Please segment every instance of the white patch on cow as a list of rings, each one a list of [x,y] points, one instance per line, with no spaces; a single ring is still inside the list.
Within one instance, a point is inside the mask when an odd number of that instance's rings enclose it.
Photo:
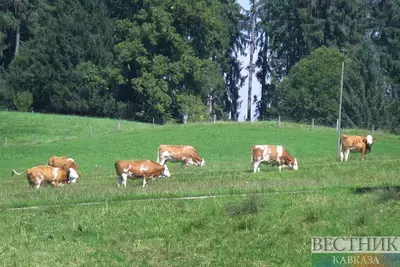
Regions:
[[[264,146],[260,149],[263,149],[263,155],[261,161],[269,161],[270,159],[270,155],[269,146],[267,145]]]
[[[370,145],[374,144],[373,143],[373,139],[372,135],[367,135],[366,140],[367,140],[367,144]]]
[[[283,147],[281,146],[277,146],[277,162],[280,162],[280,158],[282,157],[283,153]]]
[[[74,161],[74,159],[70,158],[68,158],[67,161],[75,162]]]
[[[140,166],[140,171],[142,172],[147,171],[149,167],[148,166],[144,166],[142,163]]]
[[[295,158],[292,166],[293,170],[298,170],[298,163],[296,158]]]
[[[126,173],[130,170],[131,166],[130,164],[128,167],[129,168],[123,169],[123,172]]]
[[[133,177],[133,172],[128,171],[127,173],[128,177]]]
[[[164,169],[161,174],[162,177],[170,177],[170,175],[171,175],[167,165],[164,165]]]
[[[72,168],[69,168],[69,172],[68,181],[67,183],[75,183],[76,181],[79,177],[78,173]]]
[[[53,181],[56,179],[58,174],[59,168],[53,168]]]
[[[205,165],[205,161],[206,160],[202,159],[200,165],[201,167]]]
[[[172,161],[173,161],[175,160],[171,157],[172,155],[173,154],[168,151],[165,151],[161,153],[159,161],[159,164],[164,165],[167,160]]]
[[[35,189],[39,189],[39,188],[41,184],[44,179],[44,177],[42,173],[38,173],[40,174],[36,177],[35,176],[36,180],[35,185],[33,187],[37,188]]]
[[[189,158],[187,162],[188,162],[188,164],[194,165],[193,159],[191,158]]]

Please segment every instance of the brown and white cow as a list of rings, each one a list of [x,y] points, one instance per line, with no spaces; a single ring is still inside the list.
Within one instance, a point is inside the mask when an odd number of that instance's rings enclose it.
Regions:
[[[16,174],[17,175],[22,175],[23,173],[27,173],[27,179],[31,187],[38,189],[42,183],[50,184],[54,187],[58,185],[63,185],[71,183],[75,183],[79,176],[77,172],[72,168],[66,169],[54,167],[43,165],[37,166],[26,170],[21,173],[16,172],[13,168],[12,175]]]
[[[298,164],[297,159],[290,156],[284,147],[279,145],[278,146],[274,145],[254,145],[251,150],[251,157],[253,169],[254,172],[260,171],[259,165],[260,163],[277,165],[280,172],[284,168],[290,168],[294,170],[298,170]]]
[[[66,157],[52,156],[54,157],[49,158],[48,163],[48,165],[53,167],[64,168],[68,170],[70,168],[72,168],[77,171],[78,169],[78,167],[74,159]]]
[[[115,163],[115,167],[118,178],[118,188],[121,184],[126,187],[127,178],[143,178],[143,187],[145,187],[149,178],[164,177],[170,177],[170,173],[167,165],[161,165],[151,160],[120,160]]]
[[[350,151],[351,152],[360,152],[362,160],[364,160],[364,155],[370,152],[371,151],[371,147],[376,140],[376,138],[373,138],[372,135],[363,136],[349,135],[342,134],[340,140],[340,160],[343,161],[347,161],[349,156]]]
[[[160,145],[158,149],[158,156],[157,160],[162,166],[165,162],[169,161],[174,162],[181,162],[184,167],[187,167],[188,164],[199,166],[205,166],[205,160],[199,156],[196,150],[192,146],[182,145]]]

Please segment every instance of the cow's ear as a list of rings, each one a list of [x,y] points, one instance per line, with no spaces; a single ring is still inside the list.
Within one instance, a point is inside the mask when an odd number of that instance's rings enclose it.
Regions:
[[[373,138],[374,143],[377,139],[375,138]]]
[[[367,141],[365,137],[364,139],[363,137],[362,142],[367,143]]]

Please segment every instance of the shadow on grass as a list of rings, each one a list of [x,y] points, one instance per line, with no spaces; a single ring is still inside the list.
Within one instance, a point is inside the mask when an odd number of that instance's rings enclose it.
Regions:
[[[377,199],[375,200],[379,203],[383,203],[391,201],[400,201],[400,186],[379,186],[375,187],[367,187],[357,188],[353,189],[353,193],[357,194],[361,194],[372,193],[377,194]]]
[[[378,186],[374,187],[363,187],[355,188],[351,189],[353,194],[362,194],[378,192],[380,193],[386,191],[396,192],[400,192],[400,186]]]

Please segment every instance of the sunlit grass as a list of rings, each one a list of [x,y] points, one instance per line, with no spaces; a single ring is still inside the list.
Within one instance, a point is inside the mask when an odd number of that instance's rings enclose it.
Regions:
[[[329,128],[283,123],[278,128],[274,122],[199,124],[157,126],[121,121],[121,132],[116,131],[117,121],[41,114],[0,112],[0,138],[8,136],[9,144],[0,146],[0,229],[2,233],[2,263],[6,266],[54,265],[155,266],[310,266],[310,241],[312,236],[375,235],[397,236],[400,230],[397,226],[400,212],[398,193],[384,188],[399,186],[400,138],[381,132],[376,133],[377,141],[363,162],[358,154],[351,154],[349,162],[338,162],[336,156],[336,130]],[[117,180],[114,168],[115,161],[122,159],[156,159],[159,144],[188,144],[194,146],[207,163],[205,168],[189,167],[185,169],[176,163],[168,163],[172,177],[152,180],[146,188],[141,187],[142,180],[129,180],[126,189],[116,188]],[[42,188],[38,191],[29,189],[25,176],[11,176],[11,169],[22,171],[33,166],[45,164],[51,155],[66,155],[76,160],[83,175],[77,184],[58,188]],[[299,162],[299,171],[284,170],[281,174],[276,167],[262,165],[260,173],[252,173],[250,162],[250,147],[255,144],[282,144]],[[218,196],[210,199],[162,201],[158,199],[189,196]],[[70,127],[71,137],[63,140],[64,129]],[[43,209],[9,210],[17,207],[43,207]],[[30,140],[33,128],[37,129],[34,144]],[[368,133],[362,130],[343,130],[347,133]],[[356,194],[357,190],[365,187],[375,189]],[[242,198],[243,194],[255,194],[257,198]],[[89,127],[93,128],[93,136],[89,138]],[[94,204],[77,206],[78,202]]]

